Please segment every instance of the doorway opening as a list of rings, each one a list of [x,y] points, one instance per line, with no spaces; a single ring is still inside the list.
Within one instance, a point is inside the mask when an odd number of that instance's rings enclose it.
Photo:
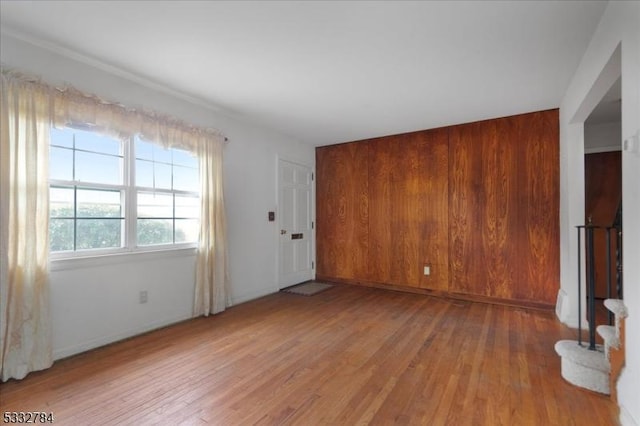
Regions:
[[[609,314],[602,302],[608,298],[622,298],[622,208],[622,161],[621,84],[621,78],[618,78],[596,106],[584,122],[584,157],[585,206],[584,225],[593,227],[592,233],[593,237],[592,244],[587,243],[586,267],[588,278],[595,280],[594,294],[587,293],[587,298],[593,297],[596,305],[586,304],[595,307],[596,322],[602,324],[610,321]]]

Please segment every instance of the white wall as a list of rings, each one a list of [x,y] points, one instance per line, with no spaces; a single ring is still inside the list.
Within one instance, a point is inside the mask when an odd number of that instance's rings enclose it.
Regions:
[[[584,131],[582,123],[591,110],[616,79],[615,70],[622,74],[622,141],[640,133],[640,2],[609,2],[600,23],[563,99],[560,110],[561,176],[561,287],[557,312],[564,322],[573,326],[577,325],[577,297],[576,280],[577,262],[574,226],[584,221]],[[624,240],[623,244],[624,270],[624,301],[629,311],[626,339],[626,365],[618,383],[618,398],[621,411],[620,419],[623,425],[640,425],[640,405],[638,401],[640,389],[640,220],[640,154],[636,146],[636,153],[629,150],[622,152]],[[619,45],[621,49],[621,62],[617,64],[614,56]]]
[[[51,46],[39,47],[23,39],[4,33],[0,39],[0,58],[3,65],[41,76],[43,80],[55,84],[68,83],[77,88],[132,107],[144,107],[181,118],[195,125],[220,129],[230,140],[225,150],[225,188],[230,254],[231,295],[233,303],[239,303],[277,291],[277,222],[267,222],[267,212],[276,209],[276,157],[280,156],[311,166],[315,164],[314,148],[274,131],[254,125],[201,102],[159,89],[119,71]],[[191,317],[195,258],[193,250],[111,257],[87,261],[52,262],[51,282],[54,352],[56,358],[63,357],[132,335]],[[140,290],[148,290],[148,304],[138,304]]]
[[[622,147],[621,142],[622,141],[621,126],[621,122],[613,122],[611,123],[585,124],[584,129],[584,137],[585,153],[593,153],[615,151],[620,151]]]

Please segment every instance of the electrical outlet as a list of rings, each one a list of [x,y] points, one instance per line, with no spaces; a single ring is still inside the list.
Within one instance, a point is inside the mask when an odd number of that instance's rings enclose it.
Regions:
[[[146,291],[140,291],[139,296],[139,302],[140,304],[144,304],[147,303],[148,299],[148,292]]]
[[[428,276],[429,274],[430,276],[430,266],[426,265],[425,264],[423,271],[424,275]]]

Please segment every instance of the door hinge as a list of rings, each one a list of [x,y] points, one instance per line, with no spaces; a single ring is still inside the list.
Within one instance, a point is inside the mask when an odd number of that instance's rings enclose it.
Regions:
[[[314,174],[312,171],[311,178],[313,182],[314,179]]]
[[[312,220],[311,225],[311,229],[314,229],[314,223]]]
[[[313,270],[315,266],[315,264],[312,260],[312,265],[311,266]]]

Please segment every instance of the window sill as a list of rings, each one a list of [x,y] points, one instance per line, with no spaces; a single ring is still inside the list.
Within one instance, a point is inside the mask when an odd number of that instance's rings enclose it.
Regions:
[[[155,248],[149,249],[140,249],[133,251],[119,251],[115,252],[98,254],[94,253],[83,255],[74,254],[74,257],[52,257],[50,260],[50,271],[58,271],[74,269],[80,269],[137,262],[144,261],[170,258],[195,256],[197,248],[192,246],[185,247]]]

